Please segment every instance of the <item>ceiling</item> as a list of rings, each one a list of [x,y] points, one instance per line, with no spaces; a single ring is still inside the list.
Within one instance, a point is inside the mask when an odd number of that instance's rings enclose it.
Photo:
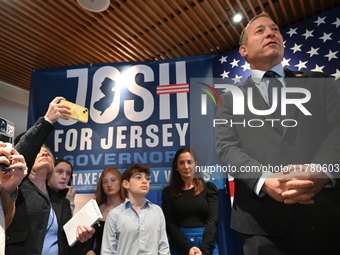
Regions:
[[[0,80],[29,91],[30,85],[31,70],[53,67],[97,63],[123,62],[155,60],[192,56],[223,53],[238,47],[238,38],[247,21],[257,14],[266,11],[271,15],[281,29],[340,5],[340,0],[112,0],[108,9],[102,12],[91,12],[84,9],[74,0],[0,0]],[[242,12],[244,19],[240,24],[233,24],[231,16],[237,12]]]

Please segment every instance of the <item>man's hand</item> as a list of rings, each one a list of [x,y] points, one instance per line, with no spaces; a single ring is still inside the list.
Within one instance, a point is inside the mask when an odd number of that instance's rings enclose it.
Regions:
[[[324,186],[330,181],[326,174],[321,171],[322,170],[312,169],[312,165],[290,165],[285,167],[281,173],[275,173],[269,176],[262,187],[262,191],[270,196],[277,201],[287,204],[299,203],[302,204],[313,204],[314,202],[313,198],[317,193],[321,191]]]
[[[325,173],[322,172],[321,169],[317,169],[310,165],[290,165],[286,167],[289,169],[285,172],[286,174],[285,178],[283,178],[279,181],[286,182],[286,185],[290,187],[289,190],[282,193],[282,196],[286,204],[298,203],[307,204],[313,204],[314,202],[313,197],[324,188],[324,187],[330,180]],[[302,181],[308,181],[314,184],[310,187],[303,187],[301,184]]]
[[[286,203],[291,202],[290,199],[295,199],[299,203],[308,204],[313,202],[311,199],[314,195],[308,191],[314,186],[313,182],[309,180],[300,180],[291,178],[283,173],[274,173],[267,178],[262,188],[262,191],[274,199],[279,202],[284,202]]]

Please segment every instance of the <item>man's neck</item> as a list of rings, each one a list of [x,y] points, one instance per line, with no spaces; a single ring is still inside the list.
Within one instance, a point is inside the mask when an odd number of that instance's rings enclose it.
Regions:
[[[277,60],[273,61],[260,62],[254,63],[249,63],[251,69],[256,70],[260,70],[267,71],[271,69],[275,66],[279,64],[280,63],[282,62],[277,62]]]

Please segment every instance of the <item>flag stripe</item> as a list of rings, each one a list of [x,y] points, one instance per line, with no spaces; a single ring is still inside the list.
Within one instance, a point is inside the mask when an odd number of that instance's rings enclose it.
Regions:
[[[183,84],[179,84],[161,85],[157,86],[156,91],[157,95],[164,94],[181,93],[188,93],[189,91],[189,84],[187,83]]]
[[[158,92],[157,90],[157,95],[164,94],[180,93],[188,93],[189,91],[189,89],[179,89],[175,90],[166,90]]]

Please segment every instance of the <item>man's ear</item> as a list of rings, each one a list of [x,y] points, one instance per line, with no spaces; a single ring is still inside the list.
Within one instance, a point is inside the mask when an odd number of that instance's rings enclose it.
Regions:
[[[123,188],[127,190],[129,189],[129,182],[127,180],[123,180],[122,183]]]
[[[239,49],[239,52],[241,56],[246,57],[247,55],[247,47],[245,45],[241,45]]]

